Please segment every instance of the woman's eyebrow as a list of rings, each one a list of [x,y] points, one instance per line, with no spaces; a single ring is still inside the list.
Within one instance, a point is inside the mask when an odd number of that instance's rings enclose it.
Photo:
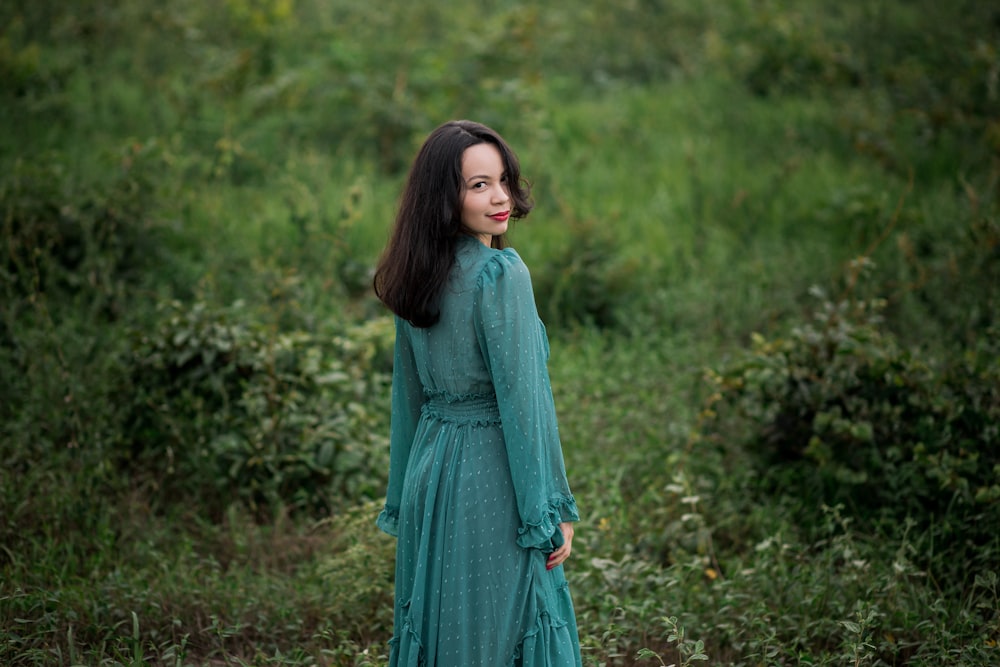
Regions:
[[[488,180],[493,177],[489,175],[483,174],[478,175],[474,175],[469,177],[465,180],[467,183],[477,179]],[[499,178],[503,178],[507,175],[506,171],[501,173]]]

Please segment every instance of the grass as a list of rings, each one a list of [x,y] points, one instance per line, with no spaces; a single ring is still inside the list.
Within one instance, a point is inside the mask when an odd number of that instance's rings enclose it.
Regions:
[[[367,637],[375,654],[386,634],[386,612],[344,584],[361,576],[382,584],[378,602],[386,602],[392,562],[391,539],[366,538],[365,563],[355,562],[345,573],[362,522],[369,529],[372,504],[336,521],[306,524],[278,516],[265,528],[234,510],[221,525],[207,525],[195,515],[162,517],[140,512],[134,504],[127,509],[132,516],[117,516],[109,509],[102,513],[107,523],[87,535],[42,536],[12,569],[24,573],[15,580],[6,580],[0,590],[4,636],[2,659],[8,664],[38,664],[69,663],[74,654],[82,664],[96,664],[115,656],[129,664],[144,664],[139,655],[156,664],[190,664],[190,660],[280,664],[279,655],[295,644],[300,655],[322,660],[325,654],[338,652],[349,633],[357,641]],[[349,618],[370,606],[364,627],[354,626]],[[367,625],[380,616],[383,626]]]
[[[870,282],[855,288],[889,298],[888,326],[934,359],[987,334],[996,221],[996,156],[970,127],[944,128],[932,138],[917,99],[905,115],[894,111],[896,90],[867,71],[897,63],[895,48],[857,8],[785,10],[768,3],[735,3],[724,8],[663,7],[652,13],[596,1],[583,13],[522,7],[449,17],[461,30],[436,28],[440,50],[407,60],[416,35],[393,41],[391,31],[440,16],[429,4],[374,9],[324,3],[235,0],[216,12],[189,2],[154,11],[140,3],[114,12],[99,1],[73,11],[40,2],[0,39],[0,64],[12,73],[1,118],[23,131],[2,139],[4,234],[21,224],[59,222],[51,247],[77,227],[118,220],[116,242],[141,248],[130,274],[102,254],[66,271],[76,287],[38,289],[47,265],[25,261],[8,245],[0,355],[6,387],[0,407],[0,662],[5,664],[384,665],[391,628],[392,541],[372,526],[380,498],[368,498],[333,516],[309,516],[281,504],[252,512],[235,501],[213,521],[196,505],[162,498],[163,480],[131,458],[137,435],[124,430],[131,335],[160,327],[156,306],[171,300],[223,308],[244,300],[249,324],[318,332],[385,315],[368,290],[370,268],[386,239],[407,160],[426,131],[456,111],[495,122],[519,153],[538,205],[510,236],[532,271],[552,342],[551,372],[569,473],[583,513],[570,570],[586,665],[693,664],[701,648],[714,665],[986,665],[995,662],[1000,621],[996,573],[977,571],[960,591],[945,587],[916,564],[930,547],[924,534],[890,542],[895,527],[857,524],[845,507],[825,507],[817,525],[796,525],[801,500],[769,493],[747,454],[702,436],[711,387],[702,375],[740,355],[755,332],[778,336],[811,315],[813,284],[845,293],[851,260],[869,254],[878,265]],[[906,36],[921,25],[916,10],[884,2],[869,20],[903,16]],[[756,66],[790,49],[762,92]],[[522,50],[501,62],[493,58],[498,43],[517,43]],[[364,49],[349,37],[377,34],[384,50]],[[387,428],[387,405],[369,406],[374,424]],[[899,87],[919,70],[891,70]],[[962,54],[987,65],[988,49]],[[488,46],[468,41],[489,27]],[[46,56],[32,61],[32,39]],[[830,70],[809,70],[818,57]]]

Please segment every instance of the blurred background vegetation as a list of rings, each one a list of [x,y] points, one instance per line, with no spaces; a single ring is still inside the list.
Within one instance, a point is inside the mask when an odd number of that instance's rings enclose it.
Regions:
[[[35,1],[0,4],[0,517],[0,663],[13,665],[112,664],[383,665],[391,632],[393,542],[372,525],[385,484],[392,324],[368,287],[409,160],[428,131],[448,118],[471,117],[496,127],[516,147],[538,207],[511,235],[534,275],[538,305],[552,337],[552,377],[572,485],[584,514],[568,575],[573,583],[586,664],[855,665],[993,665],[1000,661],[1000,322],[1000,10],[986,2],[733,0],[725,3],[596,0],[578,3],[293,0]]]

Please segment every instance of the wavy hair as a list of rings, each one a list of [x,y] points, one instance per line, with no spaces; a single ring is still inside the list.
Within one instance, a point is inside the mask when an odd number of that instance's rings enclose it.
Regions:
[[[462,178],[462,158],[467,147],[490,142],[500,151],[512,202],[511,218],[515,220],[525,217],[533,207],[530,195],[530,185],[521,178],[518,158],[499,134],[487,126],[466,119],[445,122],[428,136],[413,162],[402,194],[391,237],[378,263],[374,277],[374,290],[379,299],[394,313],[417,327],[432,327],[440,317],[439,298],[453,264],[458,240],[465,231],[460,223],[464,193]],[[505,235],[493,236],[492,247],[502,249],[506,244]]]

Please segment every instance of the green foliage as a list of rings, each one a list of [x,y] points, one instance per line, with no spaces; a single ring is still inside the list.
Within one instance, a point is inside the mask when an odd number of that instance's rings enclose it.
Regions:
[[[798,93],[813,87],[849,85],[856,82],[859,75],[853,53],[834,36],[824,32],[829,30],[830,23],[818,23],[805,11],[783,11],[767,2],[754,8],[744,27],[746,40],[737,39],[730,48],[739,53],[741,57],[734,67],[750,90],[757,94]]]
[[[708,661],[708,657],[704,652],[704,640],[693,640],[686,638],[686,633],[684,628],[678,625],[677,617],[665,617],[661,620],[667,629],[666,638],[669,643],[676,643],[680,659],[680,663],[672,663],[671,667],[676,664],[687,667],[697,661]],[[663,657],[649,649],[641,649],[637,655],[638,659],[657,659],[662,667],[666,667]]]
[[[0,122],[0,212],[0,663],[384,665],[391,613],[392,542],[371,525],[385,474],[390,325],[370,292],[370,267],[384,242],[403,170],[422,136],[441,120],[464,115],[495,125],[518,150],[539,205],[511,239],[530,265],[553,346],[551,370],[571,480],[584,514],[569,566],[587,665],[633,665],[637,652],[679,665],[705,654],[713,664],[989,665],[995,662],[1000,616],[995,561],[998,294],[997,25],[990,3],[663,2],[594,0],[585,4],[485,3],[468,12],[425,1],[274,0],[34,2],[0,4]],[[837,285],[843,272],[852,301],[829,301],[805,323],[808,284]],[[862,288],[848,259],[859,255],[877,262]],[[698,381],[705,367],[723,368],[720,387]]]
[[[126,304],[125,287],[141,279],[142,273],[165,263],[162,248],[166,237],[161,226],[147,212],[157,193],[155,181],[163,174],[162,158],[156,145],[129,144],[118,154],[101,161],[112,170],[109,178],[85,179],[67,170],[64,155],[53,153],[15,161],[0,179],[5,263],[0,268],[9,322],[34,300],[33,295],[50,295],[55,298],[80,299],[93,315],[119,319]]]
[[[967,126],[981,130],[983,121],[995,119],[996,90],[992,82],[997,64],[996,29],[992,9],[976,2],[965,2],[947,7],[929,0],[921,0],[903,5],[896,3],[845,5],[828,14],[813,6],[787,8],[773,1],[739,5],[734,11],[742,18],[730,41],[719,52],[750,89],[760,94],[807,93],[818,87],[882,89],[895,114],[916,114],[924,128],[935,133],[949,126]]]
[[[620,253],[611,234],[602,230],[597,222],[569,223],[572,241],[560,250],[533,276],[534,290],[541,318],[550,326],[563,327],[582,324],[607,328],[622,324],[628,305],[628,295],[634,290],[635,270],[620,258]]]
[[[378,494],[387,465],[384,411],[372,409],[385,399],[387,376],[379,365],[391,344],[391,319],[382,319],[336,331],[310,333],[293,331],[279,332],[261,325],[239,302],[226,309],[211,309],[199,302],[191,306],[174,303],[162,307],[158,327],[137,334],[130,363],[132,379],[131,454],[125,465],[163,488],[168,501],[191,496],[212,513],[219,513],[234,496],[256,510],[272,510],[285,504],[312,512],[322,512]]]
[[[319,562],[318,569],[331,594],[327,597],[327,611],[332,625],[340,629],[345,636],[359,638],[365,642],[375,642],[378,638],[391,636],[395,604],[393,594],[395,539],[377,530],[372,530],[373,518],[381,508],[381,502],[368,502],[357,506],[336,521],[338,531],[333,553]]]
[[[720,391],[710,399],[725,414],[720,401],[733,407],[739,421],[716,421],[709,430],[719,440],[723,433],[744,433],[740,439],[726,442],[724,447],[741,449],[757,462],[760,476],[780,491],[803,498],[803,520],[812,521],[819,505],[844,503],[865,520],[887,519],[899,527],[911,521],[927,539],[929,562],[941,576],[954,582],[992,561],[1000,548],[994,527],[1000,524],[1000,459],[996,455],[1000,412],[1000,358],[996,333],[986,333],[978,349],[938,369],[903,350],[880,324],[878,302],[822,299],[813,321],[794,328],[787,337],[769,340],[757,335],[751,353],[712,378]]]
[[[366,502],[355,511],[317,523],[294,522],[281,512],[266,527],[235,506],[215,525],[185,515],[166,517],[149,514],[133,504],[125,514],[109,508],[102,513],[116,522],[113,529],[72,536],[73,547],[52,553],[52,543],[40,540],[27,546],[25,556],[32,563],[5,569],[0,585],[0,663],[14,665],[130,663],[141,655],[148,664],[178,665],[209,664],[218,655],[232,664],[277,665],[327,664],[332,665],[384,664],[384,639],[364,639],[349,629],[348,619],[360,619],[337,592],[350,590],[350,581],[330,577],[344,559],[355,564],[349,572],[353,582],[367,581],[387,592],[387,580],[372,576],[371,564],[344,555],[370,522],[374,505]],[[382,571],[391,567],[391,539],[364,533],[371,554],[383,559]],[[374,626],[359,633],[371,637],[382,629]]]

